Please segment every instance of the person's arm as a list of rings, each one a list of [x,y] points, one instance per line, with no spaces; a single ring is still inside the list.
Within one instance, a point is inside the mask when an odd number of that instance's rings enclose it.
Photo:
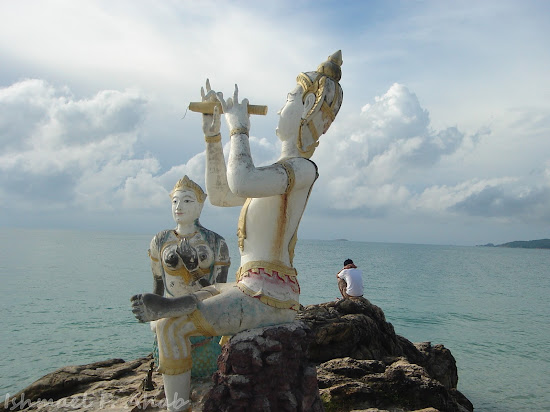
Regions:
[[[224,207],[238,206],[243,205],[246,199],[235,195],[231,191],[228,184],[226,166],[221,139],[220,128],[220,113],[216,106],[213,114],[203,114],[203,128],[206,144],[206,169],[205,176],[206,190],[211,204]],[[218,101],[215,93],[210,87],[208,78],[206,84],[207,93],[204,92],[204,88],[201,88],[202,101]]]

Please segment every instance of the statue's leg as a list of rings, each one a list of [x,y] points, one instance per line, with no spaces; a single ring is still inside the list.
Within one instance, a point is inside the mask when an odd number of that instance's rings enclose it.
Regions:
[[[163,374],[164,388],[167,404],[167,410],[171,412],[184,412],[191,411],[192,409],[189,397],[191,378],[191,371],[190,371],[176,375],[167,375]]]
[[[190,315],[190,320],[195,323],[199,333],[204,336],[232,335],[244,330],[260,327],[286,323],[294,321],[296,315],[296,311],[289,309],[280,309],[269,306],[263,303],[258,299],[246,295],[234,284],[217,285],[221,290],[220,294],[197,303],[197,311]],[[197,316],[197,320],[193,320],[193,316]]]
[[[156,330],[159,349],[159,370],[163,375],[165,386],[165,392],[170,411],[186,411],[191,405],[189,401],[190,387],[190,373],[192,365],[190,336],[209,336],[232,335],[244,330],[254,328],[292,322],[296,315],[296,311],[289,309],[280,309],[269,306],[254,298],[246,295],[235,286],[227,285],[220,294],[198,302],[197,310],[186,316],[159,319],[156,324]]]
[[[191,410],[191,405],[189,397],[190,393],[191,369],[192,365],[191,352],[191,344],[188,337],[196,333],[196,329],[186,316],[173,318],[164,318],[157,321],[156,329],[159,352],[159,370],[163,375],[165,393],[168,410],[176,412]]]

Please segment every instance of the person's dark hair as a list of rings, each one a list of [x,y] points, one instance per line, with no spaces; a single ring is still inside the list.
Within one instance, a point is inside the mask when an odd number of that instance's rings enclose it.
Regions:
[[[353,261],[350,259],[346,259],[344,262],[344,266],[346,266],[350,264],[353,264]]]

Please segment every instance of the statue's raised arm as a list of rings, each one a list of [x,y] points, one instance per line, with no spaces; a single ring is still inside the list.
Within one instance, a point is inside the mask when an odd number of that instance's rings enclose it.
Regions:
[[[220,129],[220,112],[216,105],[212,114],[202,114],[203,132],[205,137],[206,147],[206,169],[205,178],[206,188],[211,204],[224,207],[237,206],[242,206],[246,199],[235,195],[230,189],[227,180],[227,175]],[[206,94],[203,87],[201,91],[202,102],[218,102],[218,98],[214,90],[211,89],[209,80],[207,78],[206,85]]]

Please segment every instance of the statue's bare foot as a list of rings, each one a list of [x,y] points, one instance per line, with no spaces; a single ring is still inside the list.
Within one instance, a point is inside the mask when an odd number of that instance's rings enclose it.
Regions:
[[[131,299],[132,311],[137,319],[141,322],[148,322],[168,317],[174,317],[183,316],[189,314],[195,310],[197,305],[198,300],[196,296],[192,295],[187,295],[176,298],[167,298],[154,294],[144,294],[134,295]]]

